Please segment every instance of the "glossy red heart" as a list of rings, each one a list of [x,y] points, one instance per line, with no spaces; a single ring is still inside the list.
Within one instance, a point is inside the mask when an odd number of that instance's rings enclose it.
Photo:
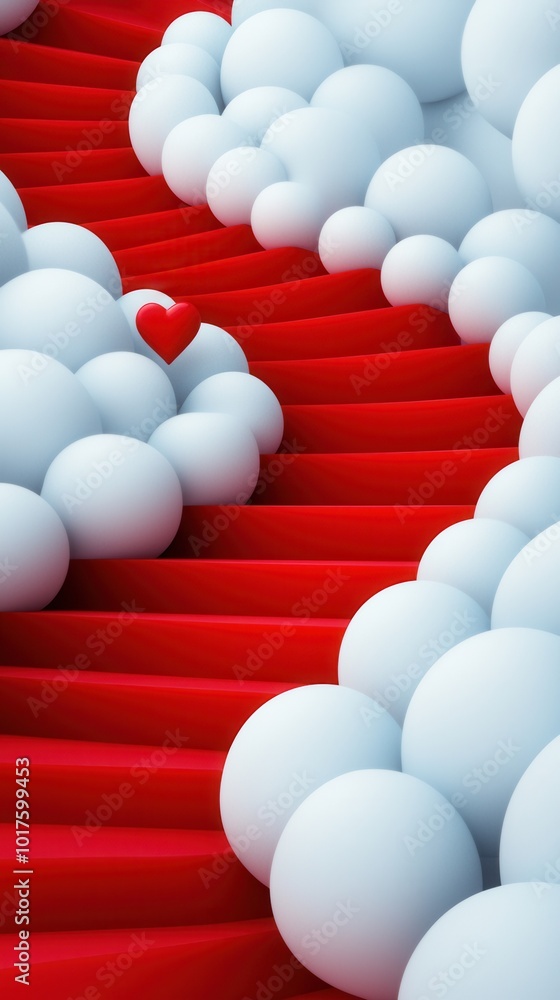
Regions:
[[[155,303],[147,303],[139,309],[136,318],[137,329],[144,340],[167,364],[171,364],[193,340],[201,326],[201,317],[195,306],[190,303],[176,303],[167,309],[162,305]]]

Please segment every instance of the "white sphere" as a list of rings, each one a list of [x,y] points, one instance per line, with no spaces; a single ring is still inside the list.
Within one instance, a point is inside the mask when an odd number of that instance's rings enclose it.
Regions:
[[[460,255],[453,245],[437,236],[417,235],[403,239],[390,250],[385,259],[381,271],[381,282],[385,296],[392,305],[397,306],[418,303],[424,303],[442,311],[447,311],[449,291],[456,276],[463,266]]]
[[[532,403],[544,387],[560,375],[560,316],[555,316],[540,324],[528,334],[519,347],[514,357],[511,370],[511,391],[517,408],[524,417]]]
[[[0,171],[0,205],[4,206],[10,214],[15,222],[19,230],[23,233],[27,228],[27,219],[23,203],[15,187],[3,171]]]
[[[114,352],[99,356],[88,362],[77,371],[76,376],[84,386],[94,402],[100,416],[104,433],[127,435],[146,442],[158,425],[177,414],[177,405],[171,382],[161,367],[146,357],[129,352]]]
[[[560,66],[556,65],[537,81],[524,100],[515,123],[512,146],[514,172],[520,190],[531,206],[560,222],[560,155],[554,138],[560,126]],[[557,62],[560,58],[560,46],[557,41]]]
[[[560,637],[534,628],[502,627],[468,638],[443,655],[425,676],[414,693],[403,726],[402,755],[403,770],[433,785],[457,807],[472,833],[482,857],[497,857],[504,813],[517,782],[537,753],[560,732]]]
[[[560,519],[560,458],[540,456],[517,461],[501,469],[488,483],[480,495],[475,511],[475,518],[488,518],[504,521],[516,527],[531,539]]]
[[[77,440],[58,454],[47,471],[41,495],[57,511],[67,530],[72,558],[94,559],[141,558],[156,558],[167,548],[175,536],[182,517],[182,499],[179,481],[171,465],[157,450],[134,438],[110,434],[99,434]]]
[[[489,617],[470,596],[447,584],[429,581],[410,581],[388,587],[373,596],[353,616],[343,636],[338,660],[338,679],[340,684],[361,691],[383,706],[402,724],[410,700],[421,679],[445,652],[468,637],[490,628]]]
[[[408,236],[425,234],[438,236],[457,247],[467,231],[481,218],[491,212],[491,199],[489,189],[481,173],[466,157],[452,149],[431,144],[423,144],[406,148],[388,158],[375,173],[367,190],[365,204],[376,209],[389,219],[399,241]]]
[[[507,522],[479,517],[475,519],[458,522],[439,533],[427,547],[420,561],[417,574],[418,580],[430,580],[448,584],[469,595],[490,615],[496,590],[507,567],[529,540],[528,536]]]
[[[202,115],[218,115],[219,111],[217,103],[211,93],[200,81],[191,77],[175,74],[162,77],[151,81],[140,89],[131,104],[128,121],[131,144],[138,159],[148,174],[157,175],[162,173],[162,153],[165,142],[169,134],[178,124],[191,117]]]
[[[301,11],[273,9],[257,14],[242,23],[233,33],[224,51],[221,69],[222,92],[226,103],[249,88],[267,85],[281,86],[293,90],[308,101],[323,79],[343,66],[343,59],[336,40],[319,20]]]
[[[287,178],[286,170],[278,158],[266,150],[249,146],[242,146],[231,149],[218,158],[209,172],[206,187],[206,200],[215,217],[226,226],[245,224],[250,224],[252,207],[258,195],[266,188]]]
[[[414,952],[406,968],[397,1000],[425,1000],[429,997],[453,996],[454,1000],[533,1000],[556,1000],[560,990],[560,960],[557,946],[558,924],[560,920],[560,887],[552,887],[543,894],[536,884],[520,883],[493,888],[467,898],[445,914],[430,928]]]
[[[285,181],[271,185],[262,191],[255,200],[251,213],[251,224],[255,237],[263,248],[268,249],[291,246],[304,248],[313,251],[317,249],[320,233],[328,213],[323,200],[310,184],[291,181]]]
[[[0,425],[2,432],[0,439],[0,481],[17,484],[39,493],[48,466],[59,451],[78,438],[101,431],[101,422],[93,401],[78,379],[63,364],[42,354],[24,350],[0,350]]]
[[[272,390],[262,381],[251,374],[236,372],[223,372],[212,376],[198,384],[187,397],[181,408],[181,413],[227,413],[237,418],[251,430],[261,453],[272,454],[276,452],[281,443],[284,429],[284,420],[281,406]]]
[[[233,0],[231,11],[231,21],[234,29],[237,29],[242,22],[260,12],[274,8],[288,8],[303,11],[317,18],[321,19],[325,6],[325,0]]]
[[[133,345],[128,325],[119,306],[109,292],[90,277],[72,271],[55,268],[44,268],[20,275],[0,288],[0,348],[20,348],[42,353],[57,359],[73,371],[95,356],[112,351],[133,351]]]
[[[362,206],[351,206],[339,210],[329,217],[323,226],[319,238],[318,250],[323,265],[329,273],[336,273],[363,268],[380,269],[385,257],[395,243],[395,235],[390,224],[378,211]]]
[[[480,863],[472,838],[460,816],[440,794],[424,783],[394,770],[356,770],[335,778],[313,791],[289,820],[281,836],[272,863],[270,883],[272,910],[280,933],[293,954],[308,969],[334,987],[370,1000],[386,1000],[395,997],[406,963],[423,934],[449,907],[482,888]]]
[[[3,0],[0,10],[0,35],[4,35],[20,26],[32,13],[38,5],[38,0]]]
[[[134,350],[143,353],[150,350],[138,331],[136,320],[137,314],[143,305],[154,303],[165,306],[167,310],[175,304],[175,300],[167,294],[155,289],[138,289],[127,293],[118,299],[117,303],[122,310],[128,323],[134,345]],[[141,351],[142,345],[146,351]],[[154,353],[155,357],[160,357]]]
[[[540,456],[553,456],[560,457],[560,377],[557,377],[542,389],[529,408],[522,424],[519,441],[519,453],[521,458]]]
[[[471,343],[490,342],[498,329],[506,320],[521,312],[545,310],[545,299],[542,289],[534,275],[523,265],[510,258],[498,256],[480,257],[466,265],[457,275],[450,289],[448,307],[452,325],[464,342]]]
[[[528,629],[538,629],[560,635],[560,608],[558,600],[560,585],[560,518],[530,541],[511,562],[498,585],[492,611],[492,629],[501,629],[517,624]]]
[[[177,17],[167,28],[162,39],[162,45],[177,43],[185,43],[198,46],[208,52],[219,64],[228,41],[232,34],[232,28],[227,20],[216,14],[200,11],[194,11]]]
[[[210,91],[219,107],[222,102],[220,83],[220,71],[218,63],[209,53],[199,46],[186,43],[177,42],[163,45],[151,51],[141,64],[136,78],[136,90],[140,89],[151,81],[167,75],[184,75],[198,80]]]
[[[172,418],[157,428],[150,439],[150,444],[168,459],[178,475],[182,488],[183,504],[190,505],[245,503],[252,493],[258,480],[260,468],[259,452],[256,440],[249,427],[229,413],[184,413]]]
[[[551,884],[560,882],[560,736],[550,742],[534,759],[521,778],[514,791],[505,814],[500,843],[500,876],[503,884],[532,881]]]
[[[252,874],[265,884],[269,883],[271,862],[280,836],[290,817],[312,791],[338,775],[359,769],[380,768],[400,771],[400,748],[401,730],[393,718],[371,699],[355,691],[335,685],[315,684],[292,689],[273,698],[258,709],[241,728],[228,752],[221,779],[220,806],[223,826],[232,849]]]
[[[492,339],[489,352],[489,366],[494,380],[503,393],[511,394],[511,369],[514,357],[521,343],[536,326],[551,318],[551,314],[542,312],[525,312],[516,315],[505,321],[498,329]]]
[[[28,259],[24,239],[15,220],[6,207],[0,203],[0,286],[28,270]]]
[[[422,109],[414,92],[404,79],[389,69],[376,65],[352,65],[339,70],[323,81],[315,92],[310,102],[312,107],[324,107],[359,116],[363,122],[372,132],[377,143],[382,161],[397,151],[420,141],[424,133],[424,123]]]
[[[506,135],[511,137],[517,115],[526,96],[536,81],[560,60],[560,38],[554,18],[555,13],[549,0],[517,0],[513,6],[510,0],[476,0],[466,23],[462,43],[462,65],[465,82],[469,92],[474,98],[481,83],[487,83],[488,92],[480,107],[481,114],[493,125]]]
[[[43,609],[56,595],[63,583],[69,566],[69,543],[64,526],[55,511],[37,494],[20,486],[0,482],[0,550],[2,554],[0,597],[0,611],[35,611]]]
[[[111,252],[102,240],[93,233],[81,226],[63,222],[53,222],[35,226],[22,235],[28,259],[28,269],[55,268],[72,271],[85,275],[107,290],[115,298],[122,296],[122,282],[117,264]]]
[[[259,145],[271,124],[281,117],[291,112],[308,106],[308,102],[294,91],[282,87],[272,86],[261,86],[244,91],[232,100],[224,109],[223,116],[228,119],[234,121],[242,127],[250,143]]]
[[[201,114],[181,122],[171,130],[164,143],[162,154],[162,171],[168,185],[175,195],[188,204],[195,205],[206,203],[206,186],[210,170],[217,159],[229,150],[244,144],[246,139],[242,127],[230,120],[214,114]]]

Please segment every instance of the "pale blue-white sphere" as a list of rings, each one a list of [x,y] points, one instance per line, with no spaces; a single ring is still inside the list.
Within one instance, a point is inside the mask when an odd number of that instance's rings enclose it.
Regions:
[[[323,199],[310,182],[290,181],[281,181],[266,187],[255,199],[251,212],[251,224],[255,237],[263,248],[270,249],[292,246],[299,247],[313,251],[317,250],[320,234],[329,212]]]
[[[539,456],[526,458],[507,465],[491,478],[480,494],[475,510],[475,518],[489,518],[504,521],[516,527],[531,539],[560,519],[560,457]]]
[[[540,886],[544,891],[550,884],[560,884],[560,736],[552,740],[534,759],[521,778],[514,791],[505,814],[500,843],[500,874],[502,883],[523,882],[533,881],[548,884]]]
[[[100,416],[104,433],[127,435],[146,442],[156,428],[166,420],[177,414],[177,403],[171,382],[161,367],[147,357],[130,352],[113,352],[96,357],[77,370],[76,375],[94,402]]]
[[[1,482],[0,487],[0,549],[2,553],[2,563],[0,573],[0,611],[37,611],[45,607],[56,595],[63,583],[67,573],[69,562],[69,543],[62,521],[52,507],[37,494],[20,486]]]
[[[147,84],[159,77],[171,75],[182,75],[196,79],[208,89],[214,98],[218,106],[222,106],[219,65],[209,53],[199,46],[187,43],[176,42],[163,45],[151,51],[143,61],[138,71],[136,82],[137,91]]]
[[[308,106],[308,102],[294,91],[284,87],[272,86],[259,86],[243,91],[224,108],[223,117],[235,122],[242,127],[251,144],[259,145],[270,126],[278,119],[292,111]]]
[[[319,236],[318,251],[323,265],[329,273],[336,273],[363,268],[380,269],[388,253],[395,244],[395,235],[389,222],[377,211],[363,206],[350,206],[338,210],[325,221]]]
[[[531,89],[521,107],[514,126],[512,145],[513,165],[518,186],[528,204],[560,222],[560,153],[554,138],[560,126],[560,66],[556,65],[540,78]],[[560,57],[560,47],[557,42],[557,62]],[[549,8],[549,16],[560,13]]]
[[[520,345],[513,359],[511,371],[511,391],[517,408],[522,415],[526,414],[530,406],[544,387],[560,375],[560,317],[556,316],[541,323],[530,332]]]
[[[560,377],[556,377],[541,390],[529,407],[522,425],[519,441],[519,453],[521,458],[540,456],[553,456],[560,457]]]
[[[22,234],[9,210],[0,202],[0,286],[28,270],[29,264],[24,239],[26,234]],[[0,198],[3,193],[0,187]]]
[[[20,232],[24,232],[27,228],[27,219],[23,203],[15,187],[4,172],[0,170],[0,205],[4,206],[10,214],[15,222]]]
[[[206,187],[209,173],[215,161],[227,151],[246,143],[246,138],[243,128],[233,121],[212,113],[207,113],[190,117],[176,125],[169,133],[164,143],[162,153],[162,172],[169,187],[178,198],[191,205],[205,204],[207,200]]]
[[[215,99],[207,88],[199,80],[183,75],[173,74],[154,79],[141,87],[131,103],[128,122],[131,144],[138,159],[148,174],[157,175],[162,174],[162,153],[165,142],[169,134],[178,124],[189,118],[200,115],[219,115],[219,109]]]
[[[384,294],[392,305],[397,306],[418,303],[422,303],[444,312],[448,309],[449,292],[456,276],[463,266],[463,261],[453,245],[440,237],[431,235],[416,235],[400,240],[388,253],[383,262],[381,270],[381,281]]]
[[[202,11],[192,11],[176,18],[165,30],[162,40],[162,45],[177,43],[185,43],[198,46],[206,51],[220,64],[227,43],[232,33],[232,27],[225,18],[213,13]]]
[[[450,289],[448,304],[450,318],[454,328],[465,343],[488,343],[505,321],[521,312],[545,311],[545,296],[539,283],[531,271],[517,261],[504,256],[486,256],[474,260],[459,271]]]
[[[284,419],[281,406],[273,391],[261,380],[251,374],[239,372],[224,372],[211,376],[198,384],[187,397],[181,408],[181,413],[226,413],[236,417],[252,431],[262,454],[274,454],[281,444],[284,428]]]
[[[122,283],[118,267],[112,253],[102,240],[93,233],[81,226],[63,222],[53,222],[35,226],[23,234],[23,239],[28,259],[28,269],[54,268],[70,270],[87,276],[107,290],[115,298],[122,296]]]
[[[541,323],[550,318],[550,313],[538,312],[525,312],[513,316],[499,327],[492,339],[489,352],[489,365],[494,380],[500,389],[506,394],[511,394],[511,369],[514,357],[520,345],[532,330]]]
[[[246,145],[228,150],[218,158],[209,171],[206,186],[206,200],[216,218],[226,226],[250,224],[253,205],[259,194],[269,186],[287,179],[286,170],[278,158],[267,150]]]
[[[0,12],[0,35],[7,34],[20,26],[33,12],[38,5],[37,0],[3,0]]]
[[[492,629],[502,629],[518,624],[528,629],[539,629],[560,635],[560,605],[558,601],[558,593],[560,585],[560,518],[528,542],[506,569],[497,589],[492,611]]]

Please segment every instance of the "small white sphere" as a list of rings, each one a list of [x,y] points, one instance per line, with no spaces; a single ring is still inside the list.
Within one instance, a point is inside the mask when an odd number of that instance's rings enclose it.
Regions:
[[[328,273],[336,273],[363,268],[380,269],[387,254],[395,244],[395,235],[390,224],[378,211],[362,206],[351,206],[339,210],[329,217],[321,230],[318,247],[321,260]]]
[[[496,590],[507,567],[529,540],[528,536],[505,521],[480,518],[459,522],[447,528],[435,537],[425,551],[420,561],[417,574],[418,580],[430,580],[448,584],[469,595],[490,615]]]
[[[343,636],[338,661],[338,683],[363,692],[383,706],[402,724],[410,700],[422,677],[445,652],[468,637],[490,628],[489,617],[473,598],[449,585],[430,581],[410,581],[385,588],[373,596],[353,616]]]
[[[171,382],[161,367],[146,357],[130,352],[115,352],[99,356],[88,362],[77,371],[76,376],[85,387],[95,404],[101,419],[103,433],[127,435],[146,442],[158,425],[177,414],[177,405]]]
[[[511,370],[511,391],[517,408],[524,417],[532,403],[544,387],[560,375],[560,316],[555,316],[540,324],[528,334],[519,347],[514,357]]]
[[[491,198],[488,186],[481,173],[466,157],[452,149],[432,144],[423,144],[406,148],[388,158],[375,173],[367,190],[365,204],[376,209],[389,219],[399,241],[408,236],[424,234],[438,236],[457,247],[467,231],[480,219],[491,211]]]
[[[72,558],[94,559],[139,558],[156,558],[167,548],[175,536],[182,517],[182,499],[179,481],[171,465],[157,450],[134,438],[109,434],[99,434],[77,440],[58,454],[47,471],[41,495],[57,511],[67,530]]]
[[[152,289],[137,289],[124,295],[118,299],[117,303],[122,310],[128,323],[134,344],[134,350],[140,353],[146,353],[140,350],[142,346],[148,351],[148,346],[139,333],[136,322],[137,314],[142,306],[151,303],[163,305],[167,309],[171,308],[176,302],[172,297],[158,290]]]
[[[519,453],[521,458],[540,456],[553,456],[560,457],[560,377],[557,377],[542,389],[529,408],[522,425],[519,441]]]
[[[424,123],[422,109],[414,91],[404,79],[385,67],[376,65],[352,65],[339,70],[323,81],[315,92],[310,102],[312,107],[324,107],[359,116],[363,122],[372,132],[377,143],[382,161],[394,153],[421,140],[424,133]]]
[[[216,218],[226,226],[245,224],[250,224],[252,207],[258,195],[269,186],[287,179],[286,171],[279,159],[267,150],[248,146],[241,146],[230,150],[218,158],[209,172],[206,187],[206,200]]]
[[[20,26],[33,12],[38,5],[37,0],[3,0],[0,12],[0,35],[7,34]]]
[[[0,286],[28,270],[28,261],[24,238],[10,212],[0,202]]]
[[[245,143],[245,137],[242,127],[230,120],[214,114],[201,114],[181,122],[172,129],[165,141],[162,153],[162,171],[168,185],[175,195],[188,204],[195,205],[206,203],[206,186],[210,170],[217,159],[224,153]]]
[[[290,950],[306,968],[333,986],[368,1000],[384,1000],[395,997],[406,963],[422,936],[434,922],[454,904],[482,888],[480,863],[471,835],[455,809],[430,786],[395,770],[356,770],[332,779],[311,793],[290,818],[280,838],[272,863],[270,885],[272,909],[279,931]]]
[[[269,127],[279,118],[291,112],[308,106],[308,102],[294,91],[282,87],[272,86],[263,86],[249,89],[244,91],[232,100],[224,109],[223,116],[228,119],[234,121],[242,127],[250,143],[257,145],[261,143]]]
[[[450,318],[454,328],[465,343],[489,343],[498,329],[506,320],[521,312],[545,310],[544,293],[536,278],[525,266],[507,257],[491,256],[477,259],[466,265],[457,275],[450,289],[448,306]]]
[[[225,372],[214,375],[198,384],[187,397],[181,408],[181,413],[205,412],[210,413],[227,413],[237,418],[251,430],[261,453],[272,454],[276,452],[281,443],[284,429],[284,420],[281,406],[272,390],[261,380],[250,374],[235,372]]]
[[[175,42],[163,45],[151,51],[141,64],[136,78],[136,89],[139,90],[151,81],[167,75],[184,75],[198,80],[210,91],[219,107],[222,103],[220,84],[220,71],[218,63],[209,53],[199,46],[186,43]]]
[[[78,379],[63,364],[42,354],[24,350],[0,350],[0,426],[3,430],[0,439],[0,480],[39,492],[48,466],[59,451],[78,438],[101,431],[101,422],[93,401]]]
[[[169,134],[178,124],[191,117],[202,115],[218,115],[219,111],[217,103],[211,93],[200,81],[191,77],[175,74],[162,77],[151,81],[140,89],[131,104],[129,115],[129,130],[131,143],[138,159],[148,174],[157,175],[162,173],[162,153],[165,142]]]
[[[480,495],[475,511],[475,518],[489,518],[504,521],[516,527],[531,539],[560,519],[560,458],[542,456],[529,458],[514,462],[500,470],[488,483]]]
[[[497,857],[504,813],[517,782],[537,753],[560,732],[560,636],[537,630],[538,627],[500,627],[466,639],[444,654],[425,676],[414,693],[403,726],[402,755],[403,770],[433,785],[457,807],[472,833],[482,857]]]
[[[260,469],[259,450],[254,436],[247,426],[229,413],[184,413],[170,419],[160,426],[150,438],[150,444],[168,459],[178,475],[182,488],[183,504],[188,505],[226,504],[231,503],[244,504],[251,495],[257,483]]]
[[[227,20],[216,14],[200,11],[194,11],[177,17],[167,28],[162,39],[162,45],[177,43],[186,43],[198,46],[207,52],[220,64],[226,45],[232,34],[232,28]]]
[[[519,882],[560,883],[560,736],[551,741],[534,759],[521,778],[514,791],[505,814],[500,843],[500,876],[503,884]]]
[[[15,187],[3,171],[0,171],[0,205],[4,206],[10,214],[16,223],[20,232],[24,232],[27,228],[27,219],[23,203]]]
[[[429,996],[452,996],[457,1000],[495,1000],[502,998],[512,1000],[529,1000],[534,997],[540,1000],[556,1000],[560,990],[560,960],[557,945],[558,926],[560,919],[560,887],[551,887],[543,893],[537,884],[520,883],[493,888],[467,898],[445,914],[430,928],[414,952],[406,968],[397,1000],[425,1000]]]
[[[406,238],[397,243],[385,258],[381,272],[381,281],[384,294],[393,306],[423,303],[441,311],[447,311],[448,305],[449,291],[456,276],[463,266],[463,261],[454,246],[437,236],[419,235]]]
[[[69,543],[64,526],[55,511],[37,494],[19,486],[0,482],[0,550],[2,554],[0,597],[0,611],[34,611],[43,609],[56,595],[63,583],[69,566]]]
[[[44,268],[20,275],[0,288],[0,348],[21,348],[43,353],[60,361],[73,371],[95,356],[112,351],[133,351],[133,345],[128,324],[116,302],[109,292],[90,277],[68,270],[53,268]]]
[[[23,239],[28,259],[28,269],[55,268],[73,271],[87,276],[109,291],[114,298],[122,297],[122,283],[118,267],[112,253],[102,240],[93,233],[81,226],[63,222],[52,222],[36,226],[24,233]]]
[[[401,730],[393,718],[371,699],[355,691],[335,685],[307,685],[284,692],[264,704],[245,723],[233,741],[223,769],[220,792],[220,807],[223,826],[231,847],[246,867],[263,883],[268,884],[272,859],[280,836],[290,817],[310,793],[326,782],[343,773],[365,768],[400,770],[400,748]]]
[[[293,90],[308,101],[320,83],[328,76],[343,66],[343,59],[336,40],[319,20],[301,11],[273,9],[257,14],[242,23],[233,33],[224,51],[221,69],[222,90],[226,103],[249,88],[267,85],[281,86]]]
[[[560,608],[558,600],[560,585],[560,518],[530,541],[511,562],[498,585],[492,611],[492,629],[501,629],[517,624],[528,629],[540,629],[560,636]]]
[[[560,155],[554,137],[560,126],[560,66],[556,65],[536,82],[523,102],[515,123],[512,145],[513,166],[519,189],[531,205],[560,222]],[[557,41],[557,62],[560,57],[560,46]]]
[[[551,314],[542,312],[525,312],[513,316],[500,326],[492,339],[489,354],[489,365],[494,380],[503,393],[511,394],[511,369],[514,357],[521,343],[536,326],[551,318]]]
[[[319,237],[328,212],[322,199],[310,184],[291,181],[285,181],[271,185],[262,191],[255,200],[251,214],[251,224],[255,237],[263,248],[268,249],[291,246],[304,248],[313,251],[317,249]]]

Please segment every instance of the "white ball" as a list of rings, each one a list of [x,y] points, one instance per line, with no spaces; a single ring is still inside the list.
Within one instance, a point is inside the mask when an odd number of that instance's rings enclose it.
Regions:
[[[542,289],[534,275],[523,265],[507,257],[490,256],[479,258],[466,265],[456,276],[449,293],[449,315],[454,328],[465,343],[489,343],[498,329],[506,320],[521,312],[545,310],[545,299]]]
[[[170,133],[178,124],[191,117],[202,115],[219,115],[218,104],[208,89],[196,79],[182,75],[168,75],[151,81],[140,89],[131,104],[129,115],[129,130],[131,143],[138,159],[148,174],[157,175],[162,173],[162,153],[165,141]]]
[[[63,524],[54,510],[37,494],[19,486],[0,482],[0,550],[2,554],[0,597],[0,611],[34,611],[43,609],[56,595],[63,583],[69,566],[69,543]]]
[[[109,434],[99,434],[77,440],[58,454],[47,471],[41,495],[57,511],[67,530],[72,558],[94,559],[141,558],[156,558],[167,548],[175,536],[182,517],[182,500],[180,483],[169,462],[155,449],[134,438]]]
[[[512,1000],[556,1000],[560,990],[560,960],[557,946],[558,924],[560,920],[560,888],[552,887],[543,894],[536,884],[520,883],[490,889],[466,899],[445,914],[431,927],[414,952],[406,968],[397,1000],[425,1000],[429,997],[453,996],[456,1000],[496,1000],[500,998]]]
[[[313,251],[317,249],[320,233],[328,213],[323,200],[310,184],[291,181],[285,181],[271,185],[262,191],[255,200],[251,213],[251,224],[255,237],[263,248],[271,249],[289,246],[300,247]]]
[[[534,759],[521,778],[514,791],[505,814],[500,843],[500,874],[502,883],[523,882],[560,883],[560,737],[556,737]],[[540,886],[544,892],[549,886]]]
[[[371,130],[377,143],[382,161],[395,152],[421,140],[424,133],[424,123],[422,109],[413,89],[399,75],[379,65],[353,65],[339,70],[322,82],[311,99],[311,106],[329,108],[360,117],[365,125]]]
[[[0,35],[4,35],[20,26],[32,13],[38,5],[37,0],[3,0],[0,12]]]
[[[346,772],[366,768],[400,769],[400,728],[391,716],[372,700],[355,691],[335,685],[307,685],[284,692],[264,704],[245,723],[235,738],[227,756],[221,779],[220,806],[223,826],[232,849],[252,874],[265,884],[269,883],[271,862],[280,836],[290,817],[310,793],[329,780]]]
[[[251,430],[261,453],[272,454],[276,452],[281,443],[284,429],[284,420],[281,406],[272,390],[262,381],[251,374],[236,372],[225,372],[214,375],[198,384],[187,397],[181,408],[181,413],[227,413],[237,418]]]
[[[233,27],[237,29],[242,22],[260,12],[274,8],[288,8],[303,11],[317,18],[321,19],[325,4],[325,0],[233,0],[231,11],[231,19]]]
[[[172,385],[168,377],[160,367],[148,358],[129,352],[114,352],[94,358],[79,369],[76,375],[93,400],[100,416],[104,433],[127,435],[146,442],[157,426],[177,414],[177,405]]]
[[[28,259],[28,269],[55,268],[72,271],[85,275],[107,290],[115,298],[122,296],[122,282],[117,264],[111,252],[102,240],[93,233],[81,226],[63,222],[53,222],[35,226],[23,234],[23,239]]]
[[[504,521],[516,527],[531,539],[560,519],[560,458],[542,456],[524,459],[513,463],[500,470],[488,483],[480,495],[475,511],[475,518],[492,518]]]
[[[246,425],[228,413],[182,413],[161,425],[150,438],[150,444],[169,460],[180,480],[184,505],[196,505],[245,503],[252,493],[257,483],[260,469],[259,451],[254,435]]]
[[[242,127],[250,143],[259,145],[271,124],[279,118],[291,112],[308,106],[308,102],[294,91],[282,87],[272,86],[261,86],[244,91],[232,100],[224,109],[223,116],[228,119],[234,121]]]
[[[560,457],[560,378],[559,376],[542,389],[529,408],[522,424],[519,441],[519,453],[521,458],[540,456],[553,456]]]
[[[186,43],[198,46],[208,52],[216,61],[220,63],[227,43],[232,34],[232,28],[227,20],[216,14],[200,11],[194,11],[177,17],[167,28],[162,39],[162,45],[177,43]]]
[[[206,187],[206,200],[215,217],[226,226],[250,224],[252,207],[258,195],[266,188],[275,183],[285,181],[287,177],[286,170],[278,158],[266,150],[248,146],[241,146],[230,150],[218,158],[209,172]]]
[[[168,75],[184,75],[198,80],[210,91],[219,107],[222,103],[220,84],[220,71],[218,63],[209,53],[199,46],[186,43],[176,42],[163,45],[151,51],[142,63],[138,71],[136,82],[136,90],[140,89],[154,79]]]
[[[556,316],[540,324],[528,334],[519,347],[514,357],[511,370],[511,390],[517,409],[525,416],[530,406],[544,387],[560,375],[560,317]]]
[[[24,239],[13,217],[8,210],[0,202],[0,286],[28,270],[28,259]]]
[[[324,267],[330,273],[336,273],[363,268],[380,269],[385,257],[395,243],[395,235],[390,224],[378,211],[362,206],[351,206],[339,210],[329,217],[323,226],[319,238],[319,254]]]
[[[0,288],[0,348],[21,348],[43,353],[60,361],[73,371],[95,356],[112,351],[133,351],[133,345],[128,325],[119,306],[109,292],[90,277],[68,270],[53,268],[44,268],[18,276]]]
[[[554,19],[556,15],[549,0],[519,0],[512,6],[511,0],[476,0],[465,26],[462,44],[462,68],[468,92],[474,97],[481,82],[487,83],[488,93],[479,110],[488,121],[506,135],[511,137],[517,115],[526,96],[536,81],[560,60],[560,37]]]
[[[343,66],[343,59],[336,40],[319,20],[301,11],[273,9],[257,14],[242,23],[233,33],[224,51],[221,69],[222,90],[226,104],[243,91],[255,87],[269,85],[285,87],[294,91],[308,101],[323,79]]]
[[[280,838],[272,863],[270,885],[273,914],[285,943],[304,966],[331,985],[369,1000],[384,1000],[395,997],[406,963],[421,937],[448,908],[482,888],[480,862],[472,839],[461,817],[440,794],[424,783],[393,770],[358,770],[336,777],[311,793],[290,818]]]
[[[430,580],[448,584],[469,595],[490,615],[496,590],[507,567],[529,540],[528,536],[506,522],[478,517],[480,518],[458,522],[439,533],[427,547],[420,561],[417,574],[418,580]]]
[[[538,629],[560,635],[560,608],[558,600],[560,585],[560,520],[557,520],[529,542],[512,561],[504,573],[496,592],[492,613],[492,629],[501,629],[517,624],[528,629]]]
[[[489,352],[489,365],[494,380],[503,393],[511,394],[511,369],[514,357],[521,343],[535,327],[551,317],[550,313],[538,312],[524,312],[512,317],[500,326],[492,339]]]
[[[227,151],[244,144],[246,139],[242,127],[230,120],[214,114],[201,114],[181,122],[172,129],[165,141],[162,154],[162,169],[166,182],[175,195],[188,204],[195,205],[206,203],[206,186],[210,170],[217,159]]]
[[[391,304],[395,306],[423,303],[441,311],[447,311],[449,291],[456,276],[463,266],[462,259],[454,246],[437,236],[418,235],[403,239],[390,250],[385,259],[381,271],[381,281],[384,294]]]
[[[338,683],[363,692],[383,706],[402,724],[410,700],[421,679],[445,652],[468,637],[490,628],[489,618],[480,606],[468,595],[447,584],[428,581],[410,581],[388,587],[373,596],[353,616],[343,636],[338,661]]]
[[[514,172],[520,190],[531,206],[560,222],[560,155],[554,138],[560,126],[560,66],[557,65],[538,80],[529,92],[522,105],[515,123],[512,146]],[[560,58],[560,46],[557,41],[557,62]]]
[[[78,438],[101,431],[101,422],[92,399],[77,378],[64,365],[44,355],[24,350],[0,350],[0,425],[2,432],[0,439],[0,481],[14,483],[39,493],[48,466],[59,451]]]
[[[135,352],[145,353],[150,350],[138,331],[136,320],[137,314],[142,306],[151,303],[162,305],[168,310],[175,304],[175,300],[167,294],[155,289],[138,289],[127,293],[118,299],[117,303],[122,310],[128,323],[133,340]],[[141,351],[142,346],[146,351]],[[154,353],[155,357],[160,357]]]
[[[497,857],[504,813],[517,782],[537,753],[560,732],[560,637],[534,628],[503,627],[468,638],[442,656],[423,679],[412,697],[403,726],[402,755],[403,770],[433,785],[456,806],[471,831],[482,857]]]
[[[27,219],[23,203],[15,187],[4,172],[0,171],[0,205],[4,206],[10,214],[15,222],[19,230],[23,233],[27,228]]]
[[[481,173],[466,157],[452,149],[431,144],[423,144],[406,148],[388,158],[375,173],[367,190],[365,204],[376,209],[389,219],[399,241],[408,236],[424,234],[438,236],[457,247],[467,231],[481,218],[491,212],[491,199],[489,189]]]

